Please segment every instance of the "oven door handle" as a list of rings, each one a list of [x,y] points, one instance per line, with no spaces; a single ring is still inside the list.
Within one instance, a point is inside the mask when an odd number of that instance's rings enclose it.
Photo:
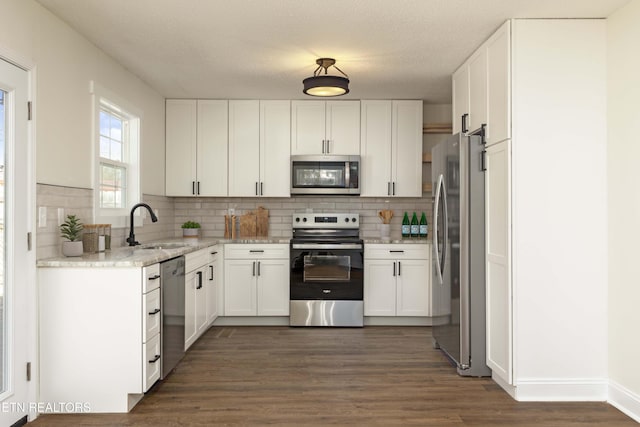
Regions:
[[[292,249],[314,250],[315,249],[333,249],[338,250],[345,249],[343,250],[352,249],[363,249],[363,244],[292,244]]]

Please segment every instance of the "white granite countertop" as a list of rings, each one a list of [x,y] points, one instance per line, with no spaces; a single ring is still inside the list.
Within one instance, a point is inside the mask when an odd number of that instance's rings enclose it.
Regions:
[[[257,239],[173,239],[147,243],[134,247],[122,247],[103,252],[83,255],[79,257],[59,257],[43,259],[37,262],[37,267],[64,268],[74,267],[78,268],[107,267],[144,267],[211,246],[218,244],[248,244],[289,243],[290,238],[261,238]]]
[[[432,242],[431,238],[425,239],[381,239],[364,239],[364,244],[431,244]]]

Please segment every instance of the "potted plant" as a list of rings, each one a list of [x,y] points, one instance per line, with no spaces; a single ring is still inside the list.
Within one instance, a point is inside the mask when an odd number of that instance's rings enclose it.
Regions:
[[[188,221],[181,225],[183,232],[183,237],[186,238],[198,238],[199,236],[199,232],[201,227],[199,223],[197,222],[192,221]]]
[[[83,253],[83,243],[80,239],[83,226],[79,219],[74,215],[68,215],[64,223],[60,225],[60,234],[65,240],[62,244],[62,254],[69,257],[76,256],[81,256]]]

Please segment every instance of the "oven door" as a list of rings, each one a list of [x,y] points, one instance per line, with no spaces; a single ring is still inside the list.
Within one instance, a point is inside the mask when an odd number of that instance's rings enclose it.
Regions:
[[[363,300],[363,245],[358,243],[346,244],[292,243],[290,254],[291,269],[290,276],[290,300]]]

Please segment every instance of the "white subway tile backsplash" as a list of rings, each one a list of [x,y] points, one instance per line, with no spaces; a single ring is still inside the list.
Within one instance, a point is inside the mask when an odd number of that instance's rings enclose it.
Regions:
[[[378,238],[381,221],[378,217],[378,210],[391,209],[395,212],[391,224],[391,238],[400,238],[402,216],[405,211],[411,216],[414,210],[419,217],[422,212],[426,213],[430,225],[431,223],[432,200],[430,196],[422,198],[363,198],[355,196],[344,196],[324,197],[306,196],[287,198],[173,198],[161,196],[144,195],[143,200],[159,213],[159,221],[153,224],[148,217],[142,227],[136,227],[135,231],[137,240],[143,242],[182,237],[181,224],[189,220],[200,222],[202,229],[202,236],[213,238],[224,236],[224,217],[230,208],[234,208],[237,216],[261,206],[269,210],[269,235],[275,237],[291,237],[292,214],[305,212],[309,209],[315,212],[344,212],[360,214],[362,238]],[[58,234],[57,207],[65,208],[65,214],[77,214],[84,223],[91,223],[93,216],[93,190],[37,184],[37,206],[44,206],[48,207],[47,228],[37,230],[37,259],[59,256],[62,238]],[[125,246],[129,228],[112,229],[112,247]]]

